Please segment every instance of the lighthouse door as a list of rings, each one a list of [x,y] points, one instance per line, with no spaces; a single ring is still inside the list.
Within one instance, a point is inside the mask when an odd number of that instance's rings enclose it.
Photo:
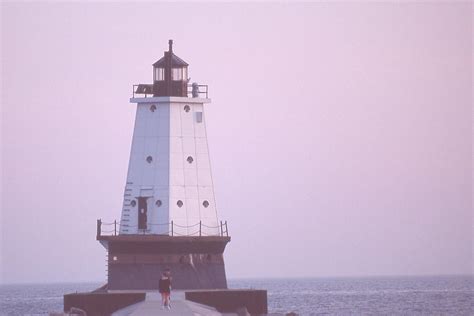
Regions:
[[[138,229],[147,229],[147,201],[148,197],[138,197]]]

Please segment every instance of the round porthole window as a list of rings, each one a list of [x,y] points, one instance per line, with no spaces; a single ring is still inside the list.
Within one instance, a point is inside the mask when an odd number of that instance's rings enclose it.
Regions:
[[[183,206],[183,202],[180,200],[177,201],[177,206],[181,208]]]
[[[150,107],[150,111],[153,112],[156,110],[156,106],[155,105],[151,105]]]
[[[210,205],[208,201],[206,200],[202,203],[205,208],[206,208]]]
[[[147,162],[150,163],[154,160],[153,159],[152,156],[148,156],[146,159]]]
[[[187,162],[191,164],[194,160],[191,156],[188,156],[187,158]]]
[[[136,206],[136,201],[134,200],[133,199],[130,203],[131,206],[134,207]]]
[[[190,110],[190,109],[189,105],[185,105],[184,107],[184,111],[187,112],[191,111]]]
[[[157,207],[160,207],[162,205],[162,201],[161,200],[157,200],[155,203]]]

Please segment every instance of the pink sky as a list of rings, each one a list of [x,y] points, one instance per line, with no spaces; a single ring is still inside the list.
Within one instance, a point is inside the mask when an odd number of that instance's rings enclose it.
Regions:
[[[2,73],[1,282],[105,281],[105,251],[95,239],[95,219],[112,220],[120,216],[136,107],[128,102],[133,84],[151,82],[153,63],[161,57],[169,39],[175,39],[174,52],[189,63],[191,80],[208,85],[213,102],[206,108],[209,142],[219,217],[228,221],[232,240],[225,253],[228,277],[272,277],[455,274],[472,274],[473,229],[472,214],[472,7],[470,3],[247,4],[116,4],[2,3]]]

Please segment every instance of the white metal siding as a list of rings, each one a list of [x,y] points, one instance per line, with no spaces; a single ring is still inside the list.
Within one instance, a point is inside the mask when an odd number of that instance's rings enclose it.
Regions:
[[[151,197],[147,200],[148,214],[148,229],[145,233],[156,234],[168,233],[169,227],[163,224],[173,221],[175,225],[173,230],[176,235],[197,235],[199,231],[199,221],[203,223],[202,230],[203,235],[214,235],[219,233],[219,228],[209,228],[205,226],[218,226],[218,222],[209,156],[203,107],[204,99],[180,98],[179,102],[170,99],[166,102],[161,98],[148,98],[139,100],[137,107],[135,124],[121,220],[122,224],[120,230],[120,234],[136,234],[138,222],[137,203],[135,207],[131,206],[131,201],[144,194]],[[146,161],[148,156],[153,157],[151,164]],[[152,104],[156,107],[155,111],[149,111]],[[177,205],[178,200],[183,202],[182,208]],[[194,159],[190,164],[187,160],[188,156]],[[185,111],[185,105],[189,105],[189,112]],[[161,206],[156,205],[157,200],[161,200]],[[209,203],[208,207],[203,206],[204,201]]]

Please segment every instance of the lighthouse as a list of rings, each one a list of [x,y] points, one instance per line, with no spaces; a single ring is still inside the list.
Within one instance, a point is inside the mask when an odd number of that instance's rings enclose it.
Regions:
[[[153,83],[134,85],[130,102],[136,106],[136,115],[120,220],[112,223],[97,221],[97,238],[107,250],[107,266],[108,290],[143,290],[156,289],[161,272],[170,269],[173,276],[173,289],[194,289],[227,288],[223,255],[226,244],[230,241],[226,223],[219,220],[217,211],[209,153],[206,128],[205,106],[211,103],[207,85],[189,84],[187,63],[173,52],[173,41],[169,40],[169,49],[152,67]]]
[[[188,97],[188,64],[173,53],[172,43],[170,39],[168,52],[165,52],[163,57],[153,64],[153,84],[141,84],[136,86],[135,95],[131,100],[137,107],[127,179],[124,195],[120,229],[120,234],[173,234],[178,236],[201,235],[218,235],[220,230],[217,213],[210,163],[204,112],[204,105],[211,102],[204,92],[202,97],[197,84],[189,88],[192,97]]]

